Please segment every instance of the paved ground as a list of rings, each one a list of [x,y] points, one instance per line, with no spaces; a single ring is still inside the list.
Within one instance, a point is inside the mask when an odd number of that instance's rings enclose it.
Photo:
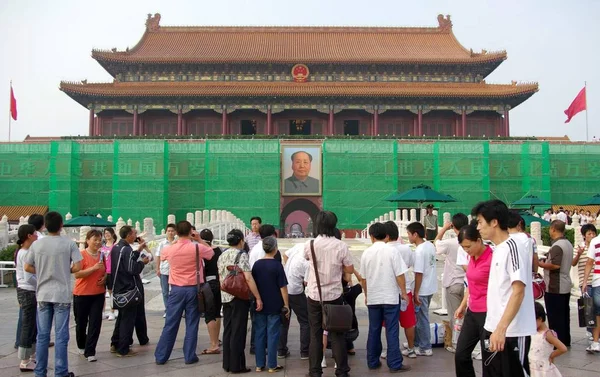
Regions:
[[[109,344],[114,322],[104,321],[101,337],[98,345],[97,362],[91,364],[77,355],[77,349],[74,338],[74,322],[71,318],[71,335],[69,359],[70,370],[77,376],[168,376],[172,377],[183,376],[227,376],[221,367],[220,355],[200,356],[200,363],[188,367],[184,364],[182,352],[183,336],[183,324],[171,359],[166,365],[157,366],[154,361],[154,348],[163,327],[162,308],[162,300],[159,294],[160,290],[157,278],[152,280],[146,287],[148,330],[151,342],[149,346],[142,347],[136,344],[133,349],[140,352],[138,356],[131,358],[118,358],[109,353]],[[17,310],[16,294],[14,288],[0,289],[0,377],[31,375],[19,372],[17,354],[13,347],[15,338]],[[557,365],[564,376],[583,377],[600,375],[600,355],[587,355],[586,350],[585,330],[572,326],[573,345],[569,353],[557,359]],[[406,375],[438,376],[454,376],[453,355],[442,349],[434,349],[434,356],[406,361],[414,369]],[[357,355],[349,358],[353,376],[363,376],[367,375],[388,376],[387,367],[375,372],[368,371],[365,363],[366,355],[366,336],[368,323],[365,306],[356,309],[360,327],[360,336],[356,343]],[[291,358],[279,361],[286,367],[285,372],[278,375],[294,377],[303,376],[307,373],[308,362],[299,359],[299,334],[297,322],[292,322],[289,338],[290,342]],[[199,335],[198,353],[209,345],[206,328],[202,323]],[[324,369],[324,376],[334,376],[333,359],[329,359],[330,368]],[[255,367],[254,357],[247,354],[248,367]],[[576,326],[575,304],[571,303],[572,317]],[[432,321],[441,322],[441,318],[432,314]],[[480,362],[475,361],[476,369],[480,375]],[[53,367],[53,354],[51,353],[50,367]],[[53,370],[49,370],[49,376],[53,376]]]

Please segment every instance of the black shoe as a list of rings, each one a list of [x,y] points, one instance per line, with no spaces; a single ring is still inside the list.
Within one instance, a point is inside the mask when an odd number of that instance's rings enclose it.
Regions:
[[[308,360],[309,358],[309,354],[305,354],[301,353],[301,355],[300,359],[303,360]]]
[[[75,377],[74,373],[72,372],[68,372],[68,374],[63,377]]]
[[[197,357],[196,357],[189,362],[186,361],[185,364],[187,365],[194,364],[198,362],[199,362],[199,358]]]
[[[229,373],[234,374],[240,374],[249,373],[251,370],[248,368],[244,368],[246,369],[243,369],[239,371],[232,371]]]
[[[290,356],[290,352],[288,351],[285,353],[278,353],[278,359],[284,359]]]
[[[368,367],[369,370],[376,370],[381,368],[382,366],[382,365],[380,362],[377,366],[373,367]]]
[[[392,373],[400,373],[410,371],[412,369],[411,367],[407,365],[403,365],[401,368],[397,369],[390,369],[389,372]]]

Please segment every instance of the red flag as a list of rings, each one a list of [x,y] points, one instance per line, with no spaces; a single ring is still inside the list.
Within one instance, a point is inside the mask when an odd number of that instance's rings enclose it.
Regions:
[[[568,118],[564,123],[569,123],[574,116],[580,112],[586,110],[586,87],[584,87],[579,93],[573,101],[567,110],[564,111]]]
[[[13,120],[17,120],[17,104],[12,87],[12,85],[11,84],[10,91],[10,113]]]

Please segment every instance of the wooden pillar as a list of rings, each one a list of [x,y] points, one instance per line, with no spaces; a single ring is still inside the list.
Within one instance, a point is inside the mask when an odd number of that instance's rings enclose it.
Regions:
[[[459,120],[458,114],[457,116],[456,114],[455,119],[454,134],[456,137],[460,137],[461,135],[461,131],[462,131],[461,127],[461,123]]]
[[[101,125],[101,120],[99,116],[98,116],[94,119],[93,128],[93,136],[98,136],[102,133],[100,131]]]
[[[187,120],[182,116],[182,123],[183,135],[189,135],[189,133],[187,127]]]
[[[374,136],[377,136],[379,133],[379,122],[378,109],[379,108],[375,107],[373,117],[373,130]]]
[[[413,120],[413,124],[412,133],[411,131],[412,136],[417,136],[418,134],[418,117],[415,113]]]
[[[94,109],[92,108],[90,108],[89,113],[89,136],[94,136],[94,126],[95,118]]]
[[[267,127],[266,125],[267,130],[266,131],[267,135],[271,135],[272,133],[272,118],[271,105],[268,105],[267,108]]]
[[[328,132],[329,135],[333,135],[335,127],[334,126],[334,112],[332,107],[329,112]]]
[[[180,108],[178,109],[177,118],[177,135],[181,136],[182,135],[184,134],[183,129],[183,128],[182,109]]]
[[[462,136],[465,137],[467,136],[467,128],[466,113],[466,109],[463,108],[462,113],[461,120]]]
[[[417,121],[417,136],[422,137],[423,133],[423,132],[422,115],[423,117],[422,109],[420,106],[418,110]]]
[[[137,135],[138,131],[138,125],[139,121],[138,116],[138,112],[137,108],[135,108],[133,114],[133,135]]]
[[[506,109],[504,111],[504,134],[503,136],[509,137],[510,135],[510,128],[509,115],[509,111],[510,110]]]
[[[222,117],[222,135],[226,135],[227,133],[227,113],[226,108],[223,108]]]

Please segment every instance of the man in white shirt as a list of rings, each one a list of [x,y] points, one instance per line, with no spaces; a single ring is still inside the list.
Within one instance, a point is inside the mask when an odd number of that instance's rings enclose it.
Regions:
[[[250,222],[251,226],[251,231],[245,238],[245,242],[248,246],[249,250],[252,250],[256,244],[260,242],[261,238],[259,233],[259,229],[262,223],[262,219],[260,217],[256,216],[251,218]]]
[[[414,282],[414,263],[415,253],[411,250],[409,245],[403,244],[399,239],[399,231],[395,221],[389,221],[385,223],[386,227],[386,232],[389,239],[387,244],[394,249],[397,254],[401,256],[408,270],[404,275],[405,279],[407,295],[407,305],[406,310],[400,312],[399,319],[400,325],[404,330],[407,341],[408,349],[402,350],[402,354],[410,358],[417,358],[416,354],[414,350],[415,332],[415,327],[417,323],[413,298]]]
[[[425,228],[421,223],[413,222],[407,226],[408,239],[412,243],[416,245],[414,270],[415,274],[414,302],[417,320],[415,339],[415,352],[417,356],[433,356],[430,336],[429,305],[433,294],[437,292],[437,277],[435,265],[436,261],[435,254],[435,246],[430,242],[425,240]]]
[[[451,223],[446,223],[438,234],[435,240],[436,254],[445,256],[442,284],[446,294],[446,302],[448,310],[451,331],[454,331],[454,315],[451,315],[459,308],[464,296],[464,292],[465,270],[457,262],[459,250],[463,248],[459,245],[457,237],[448,238],[444,240],[443,238],[447,230],[452,229],[454,234],[457,236],[462,227],[468,225],[468,217],[462,213],[457,213],[452,218]],[[455,352],[456,344],[454,343],[447,350],[451,352]]]
[[[509,209],[500,199],[478,203],[472,210],[472,215],[478,219],[478,228],[483,238],[492,241],[496,246],[493,253],[490,271],[487,296],[487,315],[484,327],[487,347],[483,350],[484,369],[483,374],[489,376],[529,376],[528,354],[532,335],[537,332],[532,285],[532,262],[526,245],[516,238],[509,236],[508,229]]]
[[[580,283],[582,291],[585,292],[586,287],[584,282],[588,282],[591,275],[592,277],[592,282],[591,297],[593,298],[595,315],[596,317],[596,326],[593,332],[593,341],[586,351],[590,353],[596,353],[600,352],[600,345],[599,341],[600,337],[600,235],[591,240],[590,244],[587,251],[587,255],[588,259],[585,268],[584,277]]]
[[[43,238],[45,234],[41,233],[44,228],[44,219],[43,215],[39,214],[33,214],[29,216],[28,223],[29,224],[33,225],[35,227],[38,240]]]
[[[381,223],[375,223],[369,227],[369,233],[373,245],[365,250],[361,257],[360,273],[363,277],[362,284],[369,315],[369,328],[367,344],[367,365],[369,369],[374,370],[381,367],[380,357],[382,351],[381,334],[383,321],[386,326],[386,337],[388,345],[387,364],[391,373],[410,370],[408,366],[404,365],[399,343],[399,330],[400,298],[405,301],[408,299],[406,292],[405,274],[408,270],[402,258],[393,248],[386,244],[389,239],[385,225]]]
[[[284,253],[284,258],[285,263],[284,268],[288,284],[288,298],[290,309],[296,315],[300,328],[300,359],[305,360],[309,358],[310,330],[308,320],[307,303],[306,296],[304,292],[305,281],[311,264],[304,258],[304,243],[300,243],[295,245]],[[278,358],[286,358],[289,354],[287,343],[290,319],[282,320],[278,351]]]
[[[563,207],[559,207],[559,211],[557,215],[557,220],[561,220],[562,221],[566,224],[568,223],[568,216],[565,211]]]
[[[174,242],[176,233],[176,224],[168,224],[166,228],[166,239],[160,242],[157,249],[156,254],[156,272],[157,276],[160,280],[160,282],[165,310],[164,311],[163,318],[166,318],[166,311],[169,292],[170,291],[169,278],[170,268],[168,260],[161,260],[160,255],[161,252],[165,247],[170,245]]]

